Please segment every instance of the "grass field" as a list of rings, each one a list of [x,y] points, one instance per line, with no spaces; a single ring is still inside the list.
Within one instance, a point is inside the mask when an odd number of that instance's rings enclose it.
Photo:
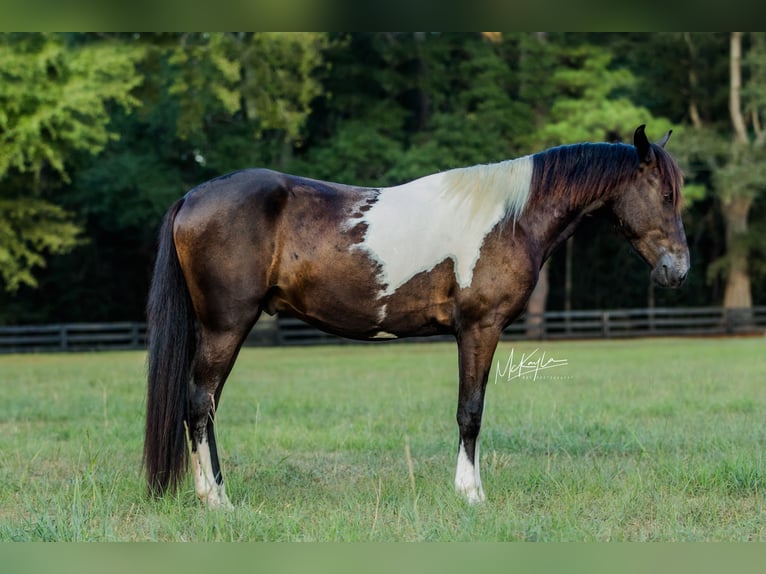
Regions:
[[[454,344],[389,344],[337,347],[244,349],[224,392],[218,418],[218,439],[233,512],[207,512],[196,500],[190,478],[178,494],[161,500],[147,500],[140,470],[145,383],[143,353],[1,355],[0,540],[355,541],[451,541],[766,540],[766,462],[766,340],[752,339],[669,339],[500,345],[494,360],[504,366],[513,350],[515,359],[536,349],[568,364],[538,373],[538,380],[490,376],[482,436],[482,476],[488,501],[480,507],[468,507],[453,491],[456,450],[456,355]]]

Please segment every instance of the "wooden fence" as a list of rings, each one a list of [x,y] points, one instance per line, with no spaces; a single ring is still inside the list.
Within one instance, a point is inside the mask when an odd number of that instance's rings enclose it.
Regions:
[[[517,321],[505,330],[504,336],[509,339],[524,339],[608,338],[660,336],[684,336],[758,334],[766,334],[766,307],[755,307],[750,309],[703,308],[656,308],[601,311],[595,310],[562,312],[556,311],[530,317],[532,325],[523,321]]]
[[[652,308],[617,310],[551,311],[536,315],[523,316],[506,328],[503,334],[503,340],[537,340],[619,338],[662,336],[717,336],[751,334],[766,334],[766,307],[755,307],[750,309],[703,308]],[[348,343],[352,341],[324,333],[295,318],[280,317],[272,334],[274,345],[298,345],[340,343]],[[451,336],[394,340],[403,342],[415,340],[454,340]]]
[[[555,311],[529,316],[529,322],[523,317],[505,329],[503,340],[542,340],[643,337],[658,336],[719,336],[745,334],[766,334],[766,306],[749,309],[700,308],[669,308],[573,311],[569,312]],[[38,326],[0,327],[0,353],[43,351],[90,351],[146,348],[146,325],[135,322],[117,323],[80,323]],[[249,346],[269,346],[353,343],[348,340],[325,333],[297,319],[286,317],[262,319],[251,333],[245,344]],[[450,336],[395,340],[400,342],[452,340]]]
[[[53,325],[0,327],[0,352],[51,351],[85,351],[135,349],[146,348],[146,324],[136,322],[120,322],[118,323],[77,323]]]

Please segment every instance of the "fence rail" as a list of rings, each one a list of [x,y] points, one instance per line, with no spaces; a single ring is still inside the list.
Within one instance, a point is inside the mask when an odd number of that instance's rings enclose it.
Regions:
[[[507,338],[563,339],[568,338],[609,338],[630,337],[758,334],[766,334],[766,307],[755,307],[746,309],[704,308],[651,308],[601,311],[595,310],[562,312],[556,311],[530,317],[531,323],[520,320],[509,326],[503,334]]]
[[[137,349],[144,348],[146,344],[146,324],[137,322],[122,322],[118,323],[80,323],[34,326],[0,327],[0,352],[51,351],[84,351]]]
[[[766,306],[744,309],[704,308],[663,308],[618,310],[554,311],[520,318],[504,331],[503,340],[539,340],[676,336],[766,334]],[[90,351],[146,348],[146,324],[134,322],[116,323],[78,323],[36,326],[0,327],[0,353],[47,351]],[[281,317],[260,321],[244,343],[248,346],[271,346],[349,343],[348,340],[325,333],[295,318]],[[449,336],[440,337],[405,339],[400,341],[427,340],[451,340]]]

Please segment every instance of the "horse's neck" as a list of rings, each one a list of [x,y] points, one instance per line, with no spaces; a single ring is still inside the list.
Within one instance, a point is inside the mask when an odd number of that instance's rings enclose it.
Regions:
[[[570,198],[565,196],[548,199],[542,198],[534,204],[525,217],[526,232],[532,236],[540,247],[543,253],[543,262],[551,255],[556,248],[572,236],[583,217],[596,211],[604,206],[608,198],[585,198],[574,205],[570,205]]]
[[[623,144],[578,144],[553,148],[534,155],[534,170],[531,184],[528,214],[531,220],[526,230],[534,236],[546,259],[555,248],[570,237],[583,217],[616,199],[635,173],[635,151],[633,147]]]

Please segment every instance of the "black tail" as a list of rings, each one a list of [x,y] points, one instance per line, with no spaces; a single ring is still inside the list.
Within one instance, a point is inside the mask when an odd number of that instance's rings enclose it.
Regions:
[[[187,286],[178,258],[173,236],[173,226],[176,216],[184,202],[182,198],[172,206],[167,213],[160,233],[159,247],[147,305],[148,335],[148,382],[144,456],[149,492],[154,495],[161,495],[169,488],[174,490],[187,468],[188,451],[186,433],[190,377],[197,345],[197,324]]]

